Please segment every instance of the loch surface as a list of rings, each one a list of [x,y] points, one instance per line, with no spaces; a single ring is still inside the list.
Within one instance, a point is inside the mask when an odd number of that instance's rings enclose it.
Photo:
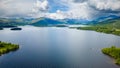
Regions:
[[[114,65],[114,60],[111,58],[105,55],[101,52],[101,49],[105,47],[110,47],[113,45],[120,47],[120,36],[117,36],[110,34],[99,33],[94,31],[88,31],[82,30],[72,29],[65,27],[43,27],[25,26],[21,26],[19,27],[23,29],[20,31],[13,31],[8,28],[3,29],[5,30],[0,30],[0,41],[9,42],[17,44],[21,45],[20,46],[19,50],[15,51],[16,52],[11,52],[7,54],[0,56],[0,68],[118,68],[120,67],[115,64]]]

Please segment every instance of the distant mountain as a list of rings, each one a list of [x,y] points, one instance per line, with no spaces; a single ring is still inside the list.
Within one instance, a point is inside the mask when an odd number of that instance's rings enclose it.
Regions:
[[[66,19],[58,20],[64,22],[67,24],[78,24],[87,25],[96,24],[103,23],[108,23],[108,21],[110,22],[114,20],[115,19],[120,19],[120,16],[112,15],[108,15],[110,16],[105,16],[89,21],[91,20],[79,19]],[[106,22],[106,21],[107,21],[107,22]]]
[[[88,27],[79,27],[76,29],[89,30],[93,30],[99,32],[110,34],[119,35],[120,37],[120,18],[116,18],[118,19],[114,19],[103,21],[105,22],[101,22],[98,24],[92,25]]]
[[[52,26],[62,24],[70,25],[74,25],[77,24],[75,25],[80,24],[89,24],[91,21],[80,19],[58,19],[56,20],[48,18],[37,18],[39,19],[32,20],[32,21],[31,25],[38,26]]]
[[[63,20],[58,20],[65,23],[66,24],[72,25],[73,24],[88,24],[90,21],[82,19],[61,19]]]
[[[92,21],[91,22],[91,23],[96,24],[102,23],[106,23],[106,20],[108,24],[108,20],[110,22],[114,20],[115,19],[120,19],[120,16],[112,15],[108,15],[110,16],[104,16],[96,19]]]
[[[3,25],[25,25],[30,23],[33,19],[29,19],[21,18],[0,18],[0,23],[1,27]]]
[[[52,26],[60,24],[65,24],[65,23],[58,20],[54,20],[49,18],[40,18],[36,19],[32,20],[32,21],[30,25],[39,26]]]
[[[30,19],[22,18],[0,18],[0,23],[1,27],[3,25],[27,25],[42,26],[52,26],[62,24],[72,25],[77,24],[75,25],[79,24],[86,25],[96,24],[105,23],[109,23],[113,21],[113,19],[120,19],[120,16],[110,15],[108,16],[102,17],[95,19],[91,21],[82,19],[56,19],[58,20],[47,18],[42,17],[40,18],[28,18]]]

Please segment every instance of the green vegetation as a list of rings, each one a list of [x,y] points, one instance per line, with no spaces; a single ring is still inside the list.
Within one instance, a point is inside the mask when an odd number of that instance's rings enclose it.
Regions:
[[[14,51],[18,49],[19,47],[19,45],[15,44],[14,44],[3,42],[0,41],[0,55],[10,52],[10,51]]]
[[[101,21],[101,24],[93,25],[92,25],[88,27],[79,27],[76,29],[89,30],[93,30],[99,32],[101,32],[109,34],[119,35],[120,37],[120,19],[115,19],[117,20],[114,20],[110,22],[105,21],[107,22],[106,23],[102,23]]]
[[[119,65],[120,65],[120,48],[115,48],[117,47],[113,46],[110,48],[103,48],[102,51],[103,53],[112,57],[115,58],[116,62],[115,63]]]

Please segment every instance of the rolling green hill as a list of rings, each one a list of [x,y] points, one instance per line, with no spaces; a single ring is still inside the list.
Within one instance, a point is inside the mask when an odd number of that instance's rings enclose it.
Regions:
[[[119,35],[120,37],[120,19],[112,19],[114,20],[109,20],[102,22],[99,23],[99,24],[88,26],[90,27],[79,27],[76,29],[89,30],[93,30],[99,32],[110,34]],[[107,23],[104,23],[105,22]]]
[[[60,21],[48,18],[37,18],[39,19],[32,20],[31,24],[29,25],[38,26],[54,26],[60,24],[64,24],[64,22],[60,22]]]
[[[41,18],[30,19],[20,18],[15,19],[17,18],[13,19],[5,18],[0,18],[0,26],[14,26],[23,25],[27,25],[40,26],[46,26],[51,25],[62,24],[65,22],[61,22],[57,20],[46,18],[44,18],[41,17]]]
[[[0,18],[0,23],[1,27],[3,25],[15,25],[13,26],[18,25],[25,25],[30,23],[31,21],[31,19],[18,18],[16,19],[4,18]]]

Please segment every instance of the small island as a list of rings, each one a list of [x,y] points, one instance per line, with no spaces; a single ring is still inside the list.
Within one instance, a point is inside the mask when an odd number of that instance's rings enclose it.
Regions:
[[[11,30],[22,30],[22,28],[16,28],[18,27],[14,28],[11,28]]]
[[[12,51],[17,51],[15,50],[19,49],[19,45],[10,43],[2,42],[0,40],[0,56],[6,53],[8,53]]]
[[[1,28],[0,26],[0,30],[3,30],[2,26]]]
[[[115,63],[118,65],[120,65],[120,48],[118,48],[114,46],[113,46],[109,48],[103,48],[102,51],[103,53],[114,58],[115,59]]]
[[[56,27],[69,27],[67,25],[63,24],[58,24],[60,25],[56,25]]]

